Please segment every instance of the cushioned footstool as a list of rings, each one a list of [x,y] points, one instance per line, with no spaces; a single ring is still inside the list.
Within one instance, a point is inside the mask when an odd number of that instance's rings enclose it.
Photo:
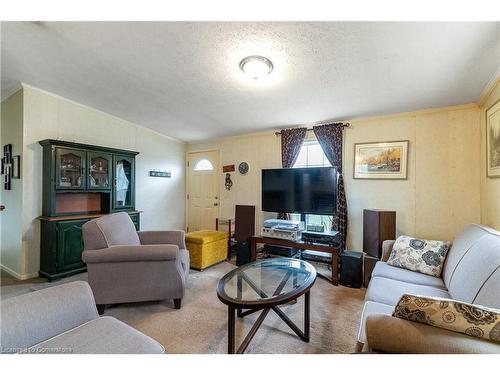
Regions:
[[[186,246],[190,254],[190,267],[194,269],[201,270],[220,262],[226,260],[227,256],[228,242],[228,233],[223,231],[201,230],[202,231],[187,232],[185,238]]]

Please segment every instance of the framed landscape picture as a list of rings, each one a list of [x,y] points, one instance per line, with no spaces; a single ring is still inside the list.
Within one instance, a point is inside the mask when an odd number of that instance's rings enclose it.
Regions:
[[[401,141],[380,142],[364,143],[358,143],[354,145],[354,179],[407,179],[407,172],[408,150],[409,141],[405,140]]]
[[[500,177],[500,99],[486,111],[486,133],[487,155],[487,177]]]

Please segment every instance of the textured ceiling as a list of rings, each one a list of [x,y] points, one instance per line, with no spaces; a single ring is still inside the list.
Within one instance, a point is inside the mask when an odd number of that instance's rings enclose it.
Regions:
[[[191,141],[322,121],[392,113],[474,102],[500,65],[500,23],[377,23],[353,22],[255,23],[203,22],[2,22],[2,48],[1,73],[2,97],[12,93],[23,82],[90,106],[181,140]],[[250,82],[239,70],[238,63],[244,56],[261,54],[272,60],[274,69],[264,82]]]

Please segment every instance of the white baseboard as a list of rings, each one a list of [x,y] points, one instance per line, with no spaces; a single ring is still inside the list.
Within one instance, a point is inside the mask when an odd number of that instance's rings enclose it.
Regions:
[[[0,268],[12,276],[19,280],[25,280],[33,278],[38,277],[38,273],[24,274],[20,274],[17,272],[4,265],[0,264]]]

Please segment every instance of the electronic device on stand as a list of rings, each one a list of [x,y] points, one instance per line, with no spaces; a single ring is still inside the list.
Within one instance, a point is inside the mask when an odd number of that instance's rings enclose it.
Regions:
[[[302,240],[307,243],[317,243],[324,244],[332,246],[338,246],[340,241],[339,231],[327,231],[321,232],[303,231],[302,234]]]
[[[284,239],[292,241],[300,241],[302,237],[302,233],[304,226],[302,222],[289,220],[269,219],[264,222],[261,232],[262,237],[266,237]]]

